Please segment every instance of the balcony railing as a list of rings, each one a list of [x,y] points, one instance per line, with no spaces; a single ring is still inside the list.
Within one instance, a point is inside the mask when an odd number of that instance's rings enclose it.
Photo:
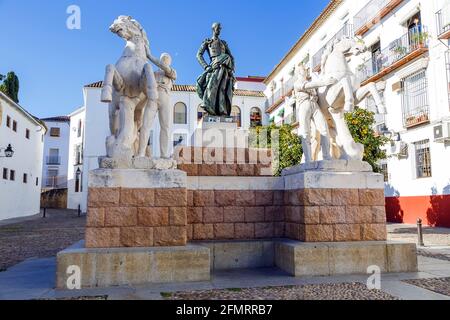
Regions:
[[[450,39],[450,4],[447,4],[445,7],[436,13],[437,24],[437,28],[438,32],[437,32],[439,39]]]
[[[335,41],[336,39],[340,40],[344,37],[353,37],[354,33],[353,30],[353,25],[349,24],[345,24],[324,46],[313,56],[313,61],[312,59],[313,66],[312,66],[314,71],[318,71],[320,69],[321,65],[322,56],[326,49],[328,45]]]
[[[295,83],[297,79],[297,77],[296,76],[292,76],[285,84],[284,89],[284,94],[285,96],[289,96],[292,92],[294,88]]]
[[[274,91],[273,95],[266,100],[265,105],[266,110],[268,110],[276,104],[282,99],[283,99],[287,96],[290,96],[294,88],[294,85],[296,81],[296,77],[292,75],[292,77],[287,80],[287,81],[283,83],[282,87],[275,91]]]
[[[377,55],[365,62],[357,68],[357,78],[362,82],[363,82],[376,75],[392,67],[401,60],[414,52],[428,47],[428,34],[425,27],[420,26],[413,29],[398,39],[394,41]]]
[[[57,156],[47,156],[46,160],[46,164],[49,165],[60,165],[61,163],[61,157]]]
[[[363,8],[355,15],[353,25],[354,23],[355,33],[357,35],[363,35],[368,31],[384,17],[402,2],[404,0],[372,0]]]
[[[47,177],[44,181],[44,188],[49,189],[62,189],[67,188],[67,176],[57,176],[53,177]]]

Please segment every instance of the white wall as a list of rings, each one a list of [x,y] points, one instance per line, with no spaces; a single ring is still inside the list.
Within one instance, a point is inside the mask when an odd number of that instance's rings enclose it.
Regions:
[[[43,160],[42,181],[42,188],[46,189],[47,174],[49,169],[54,169],[58,170],[58,186],[61,182],[60,188],[65,188],[67,184],[68,168],[69,145],[70,133],[70,123],[63,121],[55,121],[44,121],[48,129],[48,130],[44,138],[44,156]],[[60,165],[48,164],[47,160],[50,154],[50,149],[58,149],[59,151]],[[60,128],[60,137],[51,137],[50,133],[52,128]]]
[[[0,148],[4,148],[10,143],[15,151],[13,158],[0,158],[0,220],[34,215],[40,213],[40,202],[41,180],[43,152],[43,137],[46,129],[29,115],[24,113],[20,107],[0,93]],[[15,170],[15,181],[3,180],[3,168],[10,170]],[[6,126],[6,121],[8,115],[13,120],[17,121],[17,133]],[[30,131],[30,139],[26,139],[25,133],[28,128]],[[28,174],[27,183],[23,183],[23,175]],[[3,150],[0,155],[4,155]]]
[[[70,115],[70,135],[68,153],[68,209],[77,209],[80,204],[85,212],[86,208],[82,205],[84,204],[83,196],[84,198],[83,189],[81,189],[81,192],[77,192],[75,187],[76,177],[77,170],[80,169],[83,173],[84,167],[84,158],[82,164],[78,164],[76,160],[76,146],[84,144],[85,122],[85,109],[84,107],[77,110]],[[79,135],[78,130],[80,120],[82,125],[81,135]],[[85,178],[83,176],[82,180]]]

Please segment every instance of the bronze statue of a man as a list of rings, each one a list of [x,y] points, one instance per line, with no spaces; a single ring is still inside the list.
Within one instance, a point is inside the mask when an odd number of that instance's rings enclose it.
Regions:
[[[197,59],[205,71],[197,80],[197,92],[199,96],[203,101],[202,106],[209,115],[214,116],[231,116],[232,103],[235,80],[234,72],[235,68],[234,58],[232,55],[227,43],[219,38],[222,28],[220,23],[214,23],[212,27],[213,31],[213,38],[204,40],[198,52]],[[206,51],[211,59],[209,65],[203,56]]]

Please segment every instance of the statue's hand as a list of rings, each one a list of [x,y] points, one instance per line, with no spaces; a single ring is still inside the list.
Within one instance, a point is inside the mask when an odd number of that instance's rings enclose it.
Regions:
[[[212,70],[212,66],[210,65],[208,65],[205,69],[206,72],[210,72]]]

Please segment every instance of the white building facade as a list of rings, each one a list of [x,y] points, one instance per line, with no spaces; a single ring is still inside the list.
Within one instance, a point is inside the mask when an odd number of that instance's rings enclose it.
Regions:
[[[44,122],[48,129],[44,139],[44,152],[42,178],[42,190],[63,189],[67,188],[68,163],[70,130],[69,126],[70,122],[70,117],[66,116],[59,116],[40,120]]]
[[[83,203],[85,195],[83,193],[83,172],[84,156],[83,158],[85,132],[86,108],[84,107],[78,109],[69,115],[70,120],[69,125],[69,136],[68,159],[68,165],[67,182],[68,194],[67,205],[68,209],[78,209]]]
[[[40,205],[41,183],[43,159],[44,136],[46,133],[46,129],[45,125],[8,97],[0,92],[0,204],[0,220],[23,217],[34,215],[40,213]],[[10,144],[14,153],[11,158],[5,157],[5,150]]]
[[[392,144],[387,146],[388,160],[380,164],[385,171],[386,183],[386,196],[388,219],[395,222],[415,223],[419,217],[429,224],[450,227],[450,171],[446,163],[450,160],[450,141],[449,74],[450,0],[333,0],[266,79],[266,111],[273,123],[296,123],[296,105],[291,97],[294,80],[293,68],[296,63],[304,62],[315,72],[319,71],[322,54],[327,44],[337,38],[344,36],[356,36],[362,39],[369,50],[365,55],[351,61],[361,83],[386,81],[386,88],[383,94],[388,114],[376,116],[378,133],[389,135],[393,140]],[[372,109],[373,102],[368,98],[359,107]]]
[[[68,208],[77,209],[80,204],[82,210],[86,211],[89,171],[99,168],[98,158],[106,155],[105,139],[110,135],[108,105],[100,101],[102,83],[98,82],[83,87],[84,107],[74,112],[70,117],[70,132],[68,188]],[[198,96],[194,85],[174,85],[171,97],[171,104],[173,105],[174,117],[173,132],[172,136],[173,146],[179,145],[192,146],[194,133],[199,127],[204,111],[200,108],[201,100]],[[268,124],[268,116],[264,112],[264,104],[266,99],[263,92],[265,88],[262,77],[248,77],[246,78],[237,78],[235,94],[233,101],[233,110],[232,115],[242,131],[254,126]],[[153,157],[159,157],[160,150],[158,134],[160,126],[157,118],[151,131],[150,142]],[[83,129],[79,130],[80,124]]]

